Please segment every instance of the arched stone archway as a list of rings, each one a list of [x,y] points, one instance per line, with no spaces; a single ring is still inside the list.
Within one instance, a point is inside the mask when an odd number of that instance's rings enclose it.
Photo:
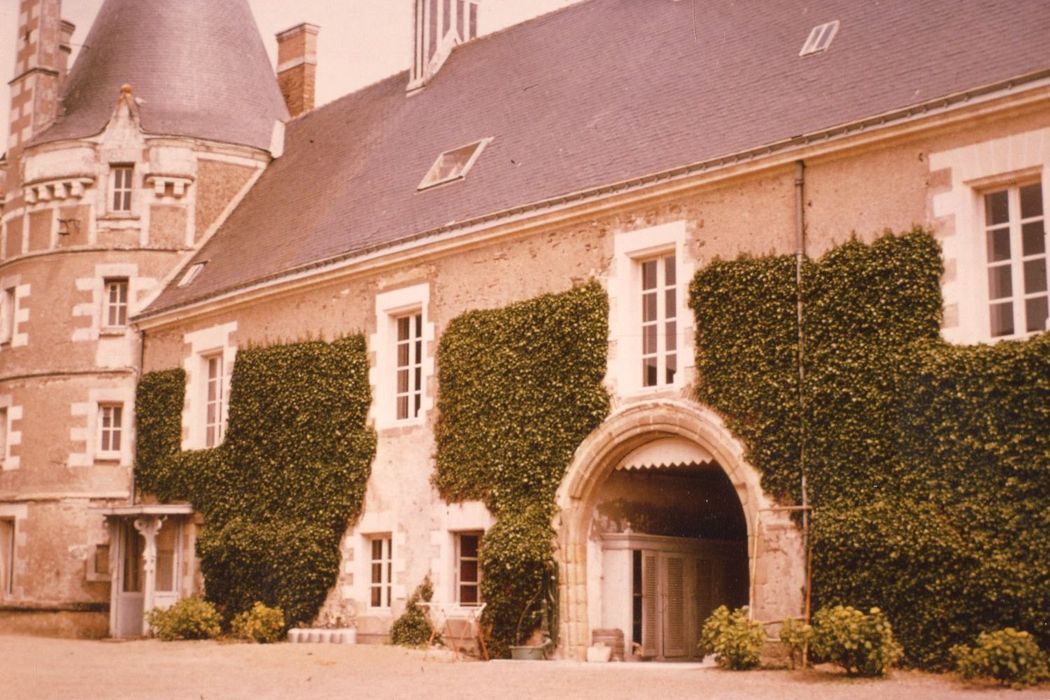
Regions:
[[[804,560],[801,532],[783,512],[771,510],[772,502],[762,492],[759,474],[743,457],[743,448],[713,411],[687,401],[664,399],[631,404],[616,411],[580,445],[558,491],[555,527],[558,533],[556,557],[560,573],[560,653],[571,658],[582,658],[591,640],[588,618],[588,536],[599,490],[623,457],[649,442],[666,438],[685,438],[710,453],[729,479],[739,499],[746,523],[749,578],[748,598],[755,618],[766,622],[801,613],[804,581]]]

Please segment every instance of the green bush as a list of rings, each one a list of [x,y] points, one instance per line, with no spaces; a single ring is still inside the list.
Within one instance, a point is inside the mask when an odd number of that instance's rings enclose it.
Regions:
[[[783,621],[779,634],[780,641],[788,649],[791,668],[797,668],[803,664],[808,647],[812,642],[814,631],[812,626],[796,618],[788,618]]]
[[[390,634],[392,643],[396,645],[413,647],[425,644],[430,640],[432,629],[428,621],[428,612],[418,604],[422,602],[429,602],[433,596],[433,587],[428,575],[409,597],[405,609],[402,614],[392,625]]]
[[[1029,633],[1011,628],[979,634],[975,647],[957,645],[952,648],[952,654],[955,659],[957,672],[965,679],[984,678],[993,679],[1004,685],[1020,688],[1029,685],[1034,685],[1050,677],[1047,658],[1040,650],[1035,640]]]
[[[212,604],[196,596],[192,596],[183,599],[166,609],[154,609],[147,614],[147,621],[158,638],[164,641],[202,639],[216,638],[221,632],[221,615]]]
[[[279,641],[285,634],[285,622],[284,615],[280,608],[270,607],[260,602],[256,602],[250,610],[243,611],[233,618],[231,628],[234,636],[243,639],[260,643],[271,643]]]
[[[850,675],[871,677],[884,675],[902,657],[903,649],[893,636],[891,625],[878,608],[873,608],[866,614],[850,606],[836,606],[831,608],[823,608],[816,613],[813,619],[813,636],[812,647],[816,656],[841,667]]]
[[[716,663],[723,668],[734,670],[746,670],[756,668],[760,665],[760,654],[766,639],[766,634],[760,622],[749,621],[747,606],[730,612],[724,605],[716,609],[703,625],[701,637],[698,647],[702,658],[714,653]]]

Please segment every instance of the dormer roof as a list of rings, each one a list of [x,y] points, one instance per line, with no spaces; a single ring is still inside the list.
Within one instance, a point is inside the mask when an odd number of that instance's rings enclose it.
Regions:
[[[247,0],[185,0],[154,2],[143,0],[106,0],[96,17],[67,80],[55,123],[35,138],[33,143],[94,136],[103,130],[111,117],[123,84],[130,84],[140,111],[142,130],[151,134],[185,136],[266,149],[270,147],[275,121],[288,119],[288,113]]]

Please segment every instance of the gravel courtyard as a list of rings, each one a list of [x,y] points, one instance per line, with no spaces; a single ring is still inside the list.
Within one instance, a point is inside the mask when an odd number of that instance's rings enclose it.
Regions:
[[[947,677],[899,671],[888,681],[853,680],[828,672],[757,671],[738,674],[700,665],[648,664],[585,664],[566,662],[453,661],[450,657],[393,647],[283,644],[264,646],[237,643],[136,641],[130,642],[88,641],[0,636],[0,697],[4,700],[69,699],[107,700],[111,698],[213,700],[284,698],[539,698],[736,698],[847,698],[851,700],[924,700],[928,698],[1013,698],[1019,700],[1050,700],[1050,686],[1019,692],[992,687],[972,688]]]

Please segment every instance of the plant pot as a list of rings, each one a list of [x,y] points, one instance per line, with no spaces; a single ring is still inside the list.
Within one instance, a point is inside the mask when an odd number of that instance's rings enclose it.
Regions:
[[[515,660],[545,660],[544,646],[510,646],[511,658]]]
[[[586,653],[586,658],[587,662],[596,663],[606,663],[610,660],[613,648],[602,643],[599,643],[587,648]]]

